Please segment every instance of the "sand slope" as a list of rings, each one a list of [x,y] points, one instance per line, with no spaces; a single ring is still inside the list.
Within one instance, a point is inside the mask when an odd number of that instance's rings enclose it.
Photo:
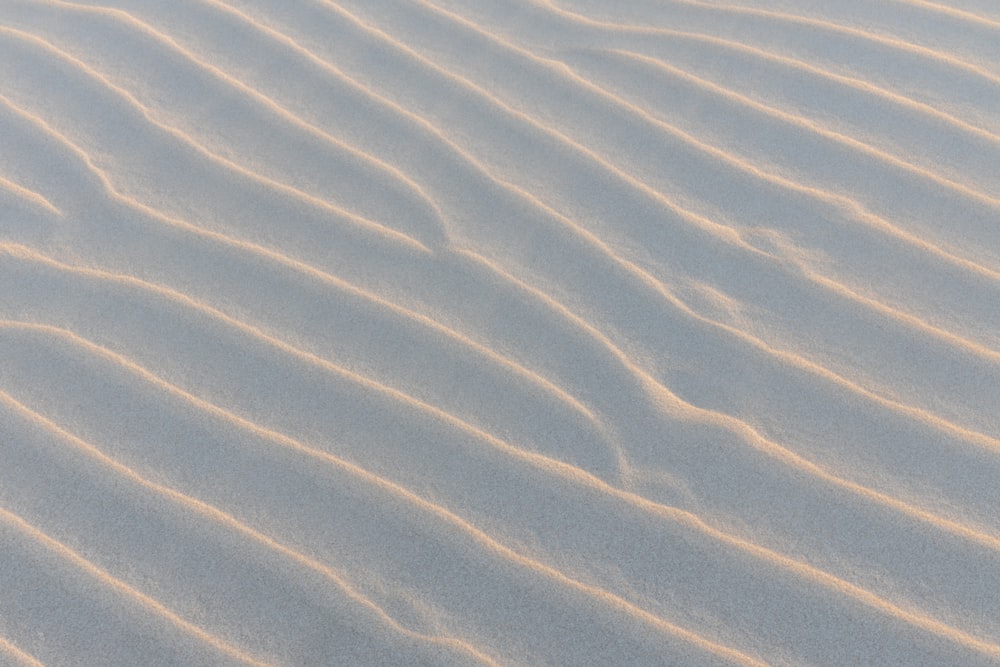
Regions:
[[[854,665],[1000,665],[1000,14],[992,0],[733,0],[5,0],[0,3],[0,665]]]

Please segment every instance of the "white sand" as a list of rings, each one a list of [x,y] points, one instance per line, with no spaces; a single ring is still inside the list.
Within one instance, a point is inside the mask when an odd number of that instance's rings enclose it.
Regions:
[[[0,664],[92,667],[182,665],[679,665],[971,666],[1000,664],[1000,4],[993,0],[79,0],[0,0]]]

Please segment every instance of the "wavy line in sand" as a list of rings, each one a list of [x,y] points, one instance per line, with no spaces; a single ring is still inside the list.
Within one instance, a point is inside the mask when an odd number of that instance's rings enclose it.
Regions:
[[[897,314],[903,316],[896,318],[902,322],[920,328],[926,332],[936,336],[940,340],[946,341],[951,344],[957,344],[978,354],[985,352],[988,356],[992,352],[970,341],[965,340],[949,332],[941,331],[929,325],[918,318],[901,313],[867,297],[862,297],[847,288],[837,290],[841,295],[853,300],[860,304],[878,309],[882,314]],[[822,278],[816,282],[829,288],[838,286],[839,284],[827,278]],[[807,274],[807,277],[814,277]]]
[[[364,469],[327,453],[318,451],[280,433],[261,427],[168,384],[133,362],[62,329],[32,323],[2,322],[1,327],[24,329],[60,337],[108,359],[132,373],[207,412],[250,432],[345,471],[396,495],[439,518],[459,527],[481,545],[500,555],[558,582],[597,598],[613,608],[622,609],[662,629],[666,628],[681,638],[717,652],[718,645],[704,640],[628,603],[602,589],[577,582],[553,568],[512,551],[450,511]],[[640,504],[660,516],[694,528],[724,543],[772,563],[786,566],[797,575],[861,602],[870,607],[978,651],[996,653],[999,648],[916,612],[905,610],[867,591],[777,553],[751,544],[710,527],[689,513],[645,501]],[[632,495],[610,488],[597,480],[598,489],[625,500]],[[82,441],[53,424],[53,428],[79,445]],[[744,656],[723,647],[720,655],[728,657]],[[740,663],[756,665],[763,664],[751,658]],[[108,458],[95,449],[102,460]],[[167,487],[167,491],[172,495],[178,494]],[[151,481],[147,486],[160,487]],[[45,424],[52,423],[39,416]]]
[[[731,99],[738,100],[750,107],[790,123],[824,138],[876,158],[882,162],[929,180],[937,185],[994,207],[1000,207],[1000,199],[959,183],[899,158],[851,137],[826,129],[796,115],[779,110],[749,99],[676,68],[662,63],[668,71],[675,71],[715,92],[724,93]],[[424,0],[415,0],[420,4],[429,8],[457,23],[489,38],[502,47],[521,56],[532,60],[552,71],[563,70],[562,74],[570,74],[575,81],[603,94],[623,107],[635,111],[640,109],[585,78],[563,63],[536,54],[509,41],[499,34],[488,30],[473,21]],[[626,50],[613,50],[653,62],[661,61]],[[735,161],[741,161],[734,156]]]
[[[126,11],[114,7],[88,6],[65,0],[44,0],[45,4],[109,18],[114,21],[134,29],[170,50],[188,62],[208,73],[221,83],[238,91],[282,120],[287,122],[320,142],[359,159],[386,173],[413,193],[432,211],[440,226],[440,237],[447,243],[447,232],[444,217],[437,205],[418,183],[394,165],[375,156],[303,119],[263,93],[201,58],[171,37]],[[151,114],[154,110],[142,107]]]
[[[910,406],[883,397],[793,352],[776,349],[752,335],[695,313],[664,285],[636,265],[614,253],[606,244],[593,234],[547,206],[531,194],[490,174],[484,167],[462,149],[443,136],[437,129],[416,117],[473,168],[482,173],[500,187],[510,191],[551,217],[609,257],[616,263],[683,312],[699,321],[727,332],[748,343],[757,349],[795,367],[820,376],[882,406],[902,413],[910,417],[990,448],[1000,448],[1000,443],[982,434],[953,424],[923,409]],[[754,254],[765,254],[740,240],[736,244],[748,247]],[[56,136],[62,136],[38,118],[39,123]],[[724,227],[726,238],[731,241],[732,230]],[[719,225],[705,219],[704,223],[715,229]],[[412,114],[387,101],[400,111],[408,116]],[[288,37],[281,36],[283,41],[292,41]],[[317,58],[305,52],[312,60]],[[301,51],[301,47],[294,45],[295,49]]]
[[[735,50],[744,54],[769,60],[850,86],[936,118],[993,143],[1000,143],[1000,136],[950,115],[923,103],[875,86],[869,82],[825,70],[806,62],[764,50],[760,48],[705,34],[684,32],[663,28],[656,28],[599,21],[558,6],[545,0],[529,0],[573,21],[606,29],[623,31],[633,33],[688,38]],[[956,255],[865,210],[860,204],[839,194],[829,193],[828,201],[834,204],[838,201],[847,202],[856,220],[891,237],[898,239],[950,264],[1000,283],[1000,273],[966,258]],[[787,187],[798,188],[802,186],[788,180]],[[766,172],[759,176],[769,176]]]
[[[202,516],[260,544],[299,565],[316,572],[335,585],[349,600],[373,614],[380,622],[393,631],[405,636],[449,648],[457,649],[484,664],[497,666],[493,660],[470,645],[458,639],[427,635],[413,631],[399,623],[374,602],[359,592],[345,579],[331,568],[259,532],[218,508],[164,485],[148,480],[132,469],[18,401],[0,389],[0,402],[86,454],[133,484],[153,492],[188,511]],[[229,647],[228,652],[256,665],[262,665],[234,647],[185,621],[140,592],[104,573],[101,581],[119,589],[131,591],[131,596],[144,601],[166,618],[215,646]],[[86,349],[106,357],[117,357],[113,354],[65,330],[42,325],[5,321],[0,321],[0,327],[24,329],[58,336]],[[225,414],[227,420],[243,426],[243,420],[171,387],[172,392],[198,404],[204,410],[208,405],[214,414]],[[118,356],[115,361],[136,373],[148,373],[144,369]],[[92,564],[87,570],[93,572],[101,570]],[[253,426],[253,432],[264,431]],[[0,507],[0,516],[6,513]]]
[[[574,75],[578,79],[623,107],[701,150],[717,157],[756,177],[788,189],[800,192],[837,206],[847,205],[858,218],[874,225],[881,231],[898,231],[895,227],[866,211],[862,205],[841,195],[798,183],[767,173],[729,153],[713,147],[678,129],[650,116],[643,110]],[[718,233],[720,229],[730,229],[687,210],[664,198],[662,194],[605,162],[601,157],[551,128],[539,125],[534,119],[508,107],[502,102],[470,81],[443,69],[377,29],[362,25],[364,30],[379,35],[408,54],[483,96],[506,113],[528,122],[595,161],[603,168],[666,205],[689,222],[693,221],[728,241],[733,240]],[[863,296],[832,279],[808,270],[803,275],[818,285],[865,308],[870,308],[882,315],[890,315],[902,324],[914,327],[949,345],[957,345],[975,354],[991,357],[997,353],[987,348],[953,333],[934,326],[913,315],[903,313],[868,296]],[[968,270],[1000,280],[1000,275],[971,262],[954,256],[925,240],[900,232],[893,235],[912,243]],[[745,249],[758,253],[762,252],[741,239],[738,244]],[[562,64],[545,61],[542,65],[549,69]],[[350,13],[338,7],[337,11],[357,21]],[[504,43],[505,46],[520,51],[519,47]]]
[[[935,422],[939,426],[954,427],[954,432],[991,447],[1000,446],[995,439],[951,423],[926,409],[913,407],[884,397],[794,352],[778,349],[751,334],[709,319],[695,313],[675,295],[669,294],[669,300],[683,311],[705,323],[719,327],[754,345],[758,349],[804,370],[814,371],[868,398],[876,397],[881,405],[905,408],[906,414]],[[836,203],[849,203],[863,214],[868,215],[858,203],[843,197],[768,174],[719,149],[707,145],[677,129],[649,116],[642,110],[598,88],[602,95],[612,98],[619,105],[708,152],[768,181]],[[540,126],[543,130],[583,153],[615,175],[664,204],[687,220],[697,220],[702,228],[715,233],[722,226],[680,207],[655,190],[606,162],[598,155],[549,128]],[[906,314],[897,320],[906,325],[919,324],[920,329],[949,344],[956,344],[969,351],[992,360],[997,355],[994,351],[951,332],[938,329],[914,316]],[[813,282],[825,289],[837,288],[834,292],[882,315],[899,312],[871,298],[862,296],[826,276]],[[586,235],[623,266],[629,265],[629,271],[641,273],[643,280],[651,280],[657,291],[666,296],[670,289],[630,262],[619,258],[593,232],[585,231]],[[505,47],[535,59],[533,55],[492,35],[464,18],[436,8],[423,0],[418,0],[422,5],[426,5],[484,36],[498,40]],[[474,89],[510,114],[524,118],[527,122],[538,125],[533,119],[507,107],[504,103],[462,77],[441,70],[445,74]],[[545,207],[548,213],[583,231],[582,227]],[[765,254],[740,239],[738,246],[760,254]],[[561,64],[541,62],[549,68],[565,69]],[[811,280],[816,273],[811,269],[801,275]],[[526,197],[540,204],[532,195],[524,193]],[[410,49],[404,45],[399,45],[409,53]],[[727,236],[717,235],[725,240],[730,240]],[[439,65],[428,64],[440,70]],[[580,79],[587,86],[593,85]],[[423,58],[414,52],[414,57]]]
[[[0,651],[7,653],[13,659],[20,664],[30,667],[46,667],[43,663],[29,654],[20,649],[11,642],[0,636]]]
[[[860,293],[840,282],[821,274],[804,262],[794,261],[803,277],[813,282],[833,294],[885,316],[900,324],[911,328],[942,342],[978,356],[990,363],[1000,363],[1000,353],[975,341],[934,325],[919,317],[883,303],[871,297]],[[666,63],[631,52],[611,50],[606,52],[619,54],[642,61],[651,61],[659,68],[670,71],[680,77],[693,80],[714,88],[714,84],[704,81]],[[742,97],[725,90],[722,94]],[[956,259],[949,255],[948,259]],[[1000,280],[1000,274],[995,275]]]
[[[967,525],[944,518],[888,495],[836,476],[818,465],[761,435],[754,427],[730,415],[694,406],[684,401],[636,364],[606,336],[552,297],[508,274],[499,266],[487,259],[470,251],[462,251],[467,258],[505,277],[533,298],[541,301],[570,321],[605,348],[611,356],[639,381],[651,397],[665,403],[671,411],[678,410],[699,419],[715,423],[740,436],[745,441],[779,461],[794,468],[808,473],[826,482],[934,526],[951,534],[979,543],[1000,553],[1000,538]]]
[[[947,520],[898,500],[828,473],[820,467],[760,435],[753,427],[729,415],[696,407],[685,402],[635,364],[609,340],[590,325],[543,292],[525,284],[496,265],[471,251],[462,251],[467,257],[537,298],[600,342],[649,392],[650,396],[671,410],[675,410],[719,424],[776,458],[828,481],[955,535],[978,542],[1000,551],[1000,539],[969,527]],[[565,465],[589,479],[592,475],[564,462],[521,449],[468,423],[456,415],[368,377],[347,369],[289,344],[182,293],[130,276],[66,264],[19,244],[0,243],[0,251],[21,259],[51,267],[59,271],[93,278],[153,294],[241,331],[283,352],[353,383],[390,397],[401,403],[433,416],[473,436],[538,461]]]
[[[882,303],[872,298],[858,293],[839,282],[816,272],[803,263],[799,263],[800,269],[807,278],[852,301],[866,306],[901,323],[905,324],[943,341],[994,362],[1000,361],[1000,352],[988,348],[976,342],[935,326],[918,317]],[[751,107],[760,107],[761,111],[779,118],[789,116],[789,123],[813,126],[811,122],[805,119],[787,114],[779,110],[761,105],[732,91],[695,76],[683,70],[658,59],[650,58],[634,52],[612,49],[598,52],[617,54],[629,59],[648,64],[671,75],[694,83],[727,98],[732,99]]]
[[[991,644],[985,643],[983,643],[983,647],[988,648],[992,647],[993,649],[997,648]],[[957,632],[959,632],[958,637],[968,637],[968,635],[959,631]],[[995,651],[990,651],[990,655],[995,655]],[[597,329],[593,330],[599,335],[601,334],[595,330]],[[932,618],[931,620],[932,624],[934,622]],[[567,313],[572,314],[567,311],[566,310]],[[946,625],[945,627],[947,629],[948,629]],[[585,321],[584,324],[586,324]]]
[[[459,148],[453,144],[448,143],[453,147],[453,148],[461,153],[463,157],[467,159],[473,166],[478,168],[483,170],[482,166],[475,162],[473,158],[472,158],[466,154]],[[502,186],[508,186],[508,184],[504,183],[501,181],[492,176],[487,176],[492,180],[496,181]],[[245,20],[249,21],[253,21],[247,17],[245,17],[234,10],[232,12],[240,16]],[[757,253],[761,252],[754,248],[750,247],[752,246],[746,246],[749,248],[754,252]],[[282,35],[281,37],[282,41],[290,41],[290,39]],[[529,200],[531,200],[536,203],[538,203],[536,199],[535,201],[533,196],[528,195]],[[617,171],[613,166],[608,165],[608,168],[612,170]],[[270,29],[266,28],[261,28],[266,32],[270,33]],[[595,158],[599,160],[601,158],[596,158],[596,156],[589,154],[589,150],[588,153],[591,158]],[[309,57],[311,58],[315,58],[315,56],[313,56],[307,52],[306,52]],[[301,50],[301,47],[296,46],[295,44],[295,49],[297,50]],[[547,213],[552,213],[552,212],[545,207]],[[406,49],[407,53],[409,50],[407,47],[403,46],[402,48]],[[713,226],[717,223],[707,223]],[[212,3],[214,7],[214,5],[219,4],[214,2],[214,0]],[[499,104],[503,104],[501,102],[497,101],[495,101]],[[326,69],[329,69],[329,66],[327,66]],[[724,228],[728,231],[729,231],[728,228]],[[417,54],[413,54],[417,57],[421,57],[415,55]],[[449,140],[445,139],[443,140],[447,141]],[[528,194],[526,193],[522,193],[526,195]],[[770,349],[768,348],[763,348],[766,349]],[[475,84],[471,84],[469,85],[473,85]],[[685,308],[685,310],[689,310],[687,309]]]
[[[662,60],[624,49],[605,49],[600,52],[615,54],[653,67],[667,75],[689,82],[706,91],[769,117],[802,129],[831,142],[848,147],[860,153],[876,158],[882,162],[993,207],[1000,207],[1000,199],[942,176],[847,135],[828,129],[817,123],[797,114],[779,109],[752,99],[723,86],[697,76],[679,67],[670,64]],[[1000,139],[991,134],[991,138]]]
[[[20,244],[0,243],[0,252],[19,259],[49,267],[61,272],[87,277],[151,294],[207,317],[211,320],[248,335],[274,349],[349,382],[388,397],[404,405],[431,416],[481,440],[502,445],[501,449],[513,451],[534,461],[557,463],[590,478],[590,474],[564,463],[520,449],[493,435],[467,423],[459,417],[414,397],[402,391],[345,368],[316,355],[300,349],[180,292],[127,275],[66,264]]]
[[[127,91],[121,88],[85,63],[40,37],[21,30],[0,26],[0,34],[6,34],[33,45],[66,62],[86,76],[111,91],[142,116],[149,125],[172,137],[211,164],[215,164],[233,173],[271,189],[364,227],[382,236],[429,253],[429,248],[420,241],[404,233],[367,219],[320,198],[315,197],[292,186],[279,182],[239,165],[210,151],[188,135],[155,119],[154,114]],[[30,115],[56,135],[65,136],[35,114],[21,110],[23,115]],[[19,109],[5,96],[0,95],[0,99],[8,106]]]
[[[889,223],[869,213],[859,204],[843,196],[816,190],[788,181],[778,180],[777,184],[814,196],[818,193],[821,199],[838,206],[845,204],[863,221],[874,226],[882,232],[890,231],[893,235],[913,243],[923,250],[929,250],[938,257],[996,280],[1000,280],[1000,272],[993,272],[964,258],[956,257],[925,240],[900,231]],[[235,9],[212,0],[211,6],[219,8],[256,28],[268,36],[284,44],[303,57],[357,86],[358,84],[331,65],[300,46],[288,36],[258,22]],[[320,0],[324,5],[332,8],[365,31],[379,36],[412,57],[453,79],[457,76],[446,71],[379,30],[362,22],[344,9],[326,0]],[[508,185],[493,175],[467,153],[442,135],[439,131],[421,118],[417,118],[453,150],[457,151],[463,160],[503,187]],[[724,229],[723,237],[731,242],[733,238],[726,234],[730,229],[691,213],[668,201],[668,207],[689,221],[697,220],[697,224],[717,233]],[[458,82],[487,97],[491,103],[537,127],[535,120],[511,109],[473,83],[458,76]],[[361,86],[362,90],[378,101],[409,117],[410,113],[378,95],[375,91]],[[773,177],[750,165],[739,165],[756,177],[768,179]],[[740,238],[737,242],[753,252],[761,252]],[[558,139],[578,149],[583,148],[556,133]],[[727,160],[732,160],[732,156],[716,149],[714,154]],[[584,148],[585,154],[592,159],[596,156]],[[611,172],[621,176],[617,169],[610,165]],[[551,129],[540,126],[543,131],[552,134]],[[653,190],[654,197],[663,197]],[[859,305],[865,306],[865,301],[857,301]],[[633,181],[632,186],[642,183]]]
[[[713,642],[642,609],[603,589],[577,581],[554,568],[522,555],[503,545],[462,518],[393,482],[339,457],[314,449],[278,432],[262,427],[171,385],[132,361],[86,340],[67,330],[34,323],[0,321],[0,327],[24,329],[56,336],[110,360],[153,385],[241,429],[338,469],[399,498],[420,510],[459,528],[482,547],[516,564],[579,592],[644,623],[716,655],[750,667],[766,667],[765,663],[732,649]],[[419,639],[461,648],[485,664],[496,665],[494,661],[469,645],[456,639],[427,636],[405,628],[369,600],[353,589],[343,578],[328,567],[260,533],[219,509],[175,490],[148,480],[56,424],[28,408],[0,390],[0,402],[8,405],[130,480],[250,538],[335,582],[352,600],[374,611],[382,621],[398,632]]]
[[[843,26],[832,22],[784,12],[732,5],[712,4],[698,0],[671,0],[672,2],[714,11],[772,19],[776,22],[813,27],[828,32],[851,36],[869,42],[915,55],[971,73],[993,84],[1000,84],[1000,77],[973,64],[951,55],[933,49],[858,28]],[[536,0],[552,4],[554,0]]]
[[[549,208],[530,194],[489,174],[485,169],[462,149],[443,136],[433,127],[428,125],[433,131],[467,162],[503,188],[513,192],[575,232],[638,278],[683,312],[702,322],[731,333],[754,347],[795,367],[819,375],[887,408],[901,412],[912,418],[945,430],[988,447],[1000,447],[994,439],[953,424],[925,410],[908,406],[880,396],[825,368],[794,353],[776,349],[747,333],[698,315],[672,294],[669,289],[637,266],[615,254],[606,244],[591,233]],[[752,252],[761,252],[751,247]],[[717,223],[708,223],[713,226]]]
[[[920,8],[932,13],[960,20],[981,27],[992,29],[1000,29],[1000,23],[972,12],[924,0],[891,0],[888,4],[912,8]],[[824,21],[839,27],[851,27],[832,21]],[[749,9],[746,5],[733,5],[733,7]],[[788,14],[795,17],[806,18],[799,14]],[[906,43],[914,43],[907,41]]]
[[[996,538],[979,530],[948,520],[887,495],[838,477],[800,456],[760,435],[754,428],[739,419],[719,412],[701,409],[686,403],[634,363],[605,336],[546,294],[523,283],[494,264],[470,251],[459,251],[463,255],[542,302],[550,309],[599,342],[626,371],[638,379],[641,386],[658,401],[666,401],[670,412],[678,410],[701,420],[707,420],[723,427],[762,451],[793,467],[807,472],[877,503],[936,526],[944,531],[998,549]],[[465,430],[495,441],[500,440],[470,425],[458,417],[366,377],[357,375],[311,354],[300,350],[190,298],[163,287],[126,276],[66,265],[23,247],[9,244],[3,248],[12,254],[68,271],[115,282],[122,282],[160,295],[234,326],[313,364],[318,364],[353,382],[358,382],[439,417]]]
[[[539,126],[535,120],[508,107],[504,103],[478,87],[476,84],[443,69],[377,29],[360,23],[358,19],[342,8],[330,5],[368,33],[377,35],[409,55],[488,99],[492,104],[501,108],[507,113],[542,129],[546,133],[571,146],[573,149],[583,151],[585,155],[618,177],[623,177],[631,186],[637,186],[647,194],[651,194],[662,203],[666,202],[671,209],[689,221],[697,219],[700,226],[712,228],[715,233],[721,228],[730,231],[729,227],[724,227],[681,208],[672,202],[663,199],[661,194],[629,176],[620,172],[612,165],[605,163],[600,157],[550,128]],[[988,358],[995,354],[992,350],[948,331],[935,327],[915,316],[902,313],[867,296],[863,296],[827,277],[819,276],[813,271],[806,271],[803,275],[822,288],[833,291],[839,296],[850,300],[862,307],[873,309],[880,314],[894,316],[897,322],[905,326],[912,326],[942,342],[949,345],[956,345],[974,354],[984,355]],[[841,204],[845,198],[777,178],[763,173],[751,165],[739,163],[740,168],[757,176],[772,180],[785,187],[790,186],[799,191],[805,190],[812,197],[818,192],[827,200],[831,200],[835,204]],[[457,146],[451,144],[468,163],[481,170],[502,187],[510,186],[489,173],[470,156]],[[713,153],[729,161],[735,159],[731,155],[709,147]],[[755,253],[766,254],[740,239],[739,244]],[[257,22],[240,14],[236,9],[231,12],[256,26]],[[849,202],[856,208],[862,208],[855,202]],[[923,242],[920,247],[925,248],[930,244]],[[690,136],[684,135],[685,140],[694,140]],[[273,30],[265,26],[262,30],[268,31]],[[963,268],[969,268],[968,263],[963,263]],[[323,0],[324,5],[332,4]],[[647,117],[645,113],[639,110],[642,115]],[[706,148],[702,144],[699,149]],[[443,141],[450,141],[442,137]],[[629,104],[619,100],[623,104]]]
[[[994,29],[1000,30],[1000,21],[996,21],[969,11],[959,9],[926,0],[897,0],[902,4],[914,6],[923,8],[957,18],[959,18]]]
[[[451,414],[401,392],[340,368],[322,359],[301,351],[183,296],[130,277],[118,276],[95,270],[67,266],[24,248],[4,244],[5,252],[71,272],[124,283],[161,294],[246,332],[276,348],[433,416],[491,446],[548,473],[609,495],[630,505],[679,523],[717,541],[862,603],[868,607],[978,651],[1000,656],[1000,647],[943,623],[920,612],[906,610],[866,590],[802,562],[721,531],[688,512],[656,503],[630,492],[623,491],[570,464],[519,448],[469,424]],[[1000,552],[1000,539],[944,519],[853,483],[829,475],[816,466],[803,460],[798,467],[840,487],[958,537],[970,540]],[[734,426],[748,436],[749,442],[757,444],[780,460],[798,463],[797,457],[760,436],[750,427],[729,416],[721,415],[722,423]],[[460,518],[447,513],[469,529],[491,541],[493,540]],[[672,403],[678,401],[668,390],[662,389],[656,395]],[[640,617],[660,618],[638,608],[634,608]],[[620,603],[633,610],[631,603],[615,598]],[[496,548],[506,553],[510,550],[498,544]],[[601,590],[601,596],[611,594]]]
[[[596,19],[555,4],[547,0],[524,0],[540,9],[575,23],[618,34],[673,38],[705,44],[809,74],[814,77],[848,87],[949,124],[957,129],[993,143],[1000,142],[1000,134],[971,124],[966,121],[918,100],[908,97],[901,91],[889,90],[866,80],[830,70],[811,62],[770,50],[760,45],[752,45],[709,34],[662,27],[652,27],[629,23],[620,23]]]
[[[423,0],[415,0],[420,4],[458,24],[533,62],[553,74],[567,79],[603,98],[628,114],[637,116],[647,123],[695,148],[755,178],[810,197],[848,211],[861,222],[872,224],[880,231],[896,231],[896,227],[882,217],[870,212],[863,204],[845,194],[831,192],[818,187],[796,182],[773,174],[650,115],[644,110],[581,77],[563,63],[543,58],[505,40],[499,35],[488,31],[462,16],[455,14]],[[433,63],[390,36],[384,35],[394,45],[461,84],[469,87],[506,113],[539,128],[562,143],[581,152],[613,175],[644,194],[651,196],[683,219],[725,239],[730,238],[723,230],[730,232],[730,228],[684,208],[644,182],[608,163],[593,151],[559,132],[512,108],[476,84]],[[892,234],[902,239],[913,240],[920,249],[932,249],[935,255],[995,280],[1000,280],[1000,273],[966,258],[960,257],[927,241],[901,230]],[[970,189],[975,197],[984,197],[983,203],[1000,210],[1000,200]],[[753,248],[741,238],[737,242],[748,249]],[[327,0],[318,0],[326,4],[334,4]],[[958,184],[959,192],[965,187]]]
[[[116,190],[106,175],[84,151],[42,121],[15,106],[0,94],[0,102],[29,119],[71,152],[96,176],[107,193],[116,200],[162,223],[209,241],[221,244],[240,252],[259,257],[344,293],[362,298],[377,308],[386,310],[396,316],[409,320],[475,352],[492,364],[498,365],[531,383],[581,415],[601,433],[606,435],[604,425],[594,412],[564,389],[545,377],[493,349],[430,317],[407,308],[377,294],[311,265],[266,247],[199,227],[183,220],[165,214],[136,200],[127,197]]]
[[[167,621],[221,653],[256,667],[270,667],[269,663],[263,662],[246,653],[237,647],[191,623],[164,606],[153,598],[132,587],[86,559],[72,549],[52,538],[16,514],[0,506],[0,520],[8,524],[46,549],[72,564],[103,585]],[[5,392],[0,391],[0,403],[23,414],[34,415],[8,396]]]
[[[41,194],[29,189],[1,176],[0,177],[0,189],[3,189],[28,202],[34,206],[39,207],[55,215],[63,218],[64,213]]]

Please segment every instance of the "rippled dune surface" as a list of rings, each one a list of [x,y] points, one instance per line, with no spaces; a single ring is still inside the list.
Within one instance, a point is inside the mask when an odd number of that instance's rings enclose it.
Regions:
[[[6,0],[0,1],[0,664],[24,666],[247,665],[1000,666],[1000,5],[990,0]]]

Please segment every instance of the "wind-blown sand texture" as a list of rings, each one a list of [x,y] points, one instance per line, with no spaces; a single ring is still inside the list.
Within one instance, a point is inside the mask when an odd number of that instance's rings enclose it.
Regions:
[[[1000,3],[983,0],[2,0],[0,25],[0,664],[53,666],[266,665],[678,665],[976,666],[1000,664]]]

